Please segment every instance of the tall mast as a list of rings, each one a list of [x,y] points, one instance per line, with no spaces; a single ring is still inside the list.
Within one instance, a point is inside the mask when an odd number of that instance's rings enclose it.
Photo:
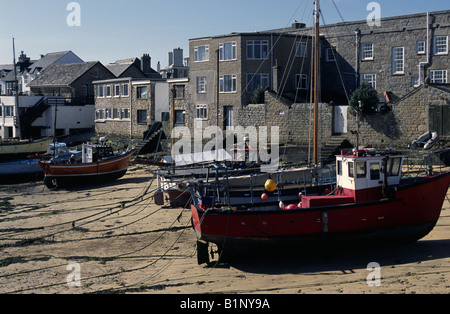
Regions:
[[[15,49],[15,45],[14,38],[12,38],[13,50],[13,60],[14,80],[15,88],[14,86],[15,96],[15,102],[16,116],[17,130],[16,137],[20,138],[20,140],[22,136],[20,119],[19,104],[18,85],[17,73],[16,66]]]
[[[320,11],[320,7],[319,0],[315,0],[315,7],[314,14],[315,28],[314,61],[314,164],[318,165],[318,110],[319,104],[318,106],[319,98],[319,29]]]

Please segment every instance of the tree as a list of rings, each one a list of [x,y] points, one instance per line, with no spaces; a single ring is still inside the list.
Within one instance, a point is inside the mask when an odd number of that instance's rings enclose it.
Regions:
[[[370,115],[376,113],[378,100],[377,93],[368,83],[364,82],[352,93],[349,104],[351,112],[357,111],[361,115]],[[361,106],[360,104],[361,101]]]
[[[258,86],[253,92],[252,96],[251,97],[251,102],[254,104],[263,104],[265,100],[265,88]]]

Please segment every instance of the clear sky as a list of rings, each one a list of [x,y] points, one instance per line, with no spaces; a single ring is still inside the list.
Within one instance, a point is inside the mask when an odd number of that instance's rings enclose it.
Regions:
[[[100,61],[105,64],[121,59],[142,56],[143,52],[151,55],[153,69],[159,60],[162,67],[167,66],[168,52],[178,47],[184,48],[184,55],[188,56],[188,41],[192,38],[236,32],[248,32],[285,27],[292,24],[294,20],[311,24],[313,0],[133,0],[80,0],[76,1],[80,6],[80,26],[68,26],[66,17],[73,12],[66,9],[71,0],[0,0],[0,64],[12,63],[12,36],[16,40],[16,57],[22,50],[33,59],[38,59],[41,54],[67,50],[71,50],[85,61]],[[381,10],[381,17],[385,17],[450,9],[449,0],[378,0]],[[365,20],[371,11],[366,10],[370,0],[333,0],[345,21]],[[321,0],[321,10],[326,24],[343,22],[332,0]]]

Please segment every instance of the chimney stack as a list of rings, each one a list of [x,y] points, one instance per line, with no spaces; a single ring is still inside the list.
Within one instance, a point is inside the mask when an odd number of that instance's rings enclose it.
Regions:
[[[151,56],[150,58],[149,54],[143,54],[141,61],[141,69],[144,74],[152,72],[151,71]]]

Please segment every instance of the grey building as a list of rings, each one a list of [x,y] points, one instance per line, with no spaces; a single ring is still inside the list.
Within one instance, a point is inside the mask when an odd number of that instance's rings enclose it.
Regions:
[[[364,144],[382,148],[389,146],[406,146],[409,140],[436,126],[441,129],[441,136],[450,136],[449,130],[450,113],[445,117],[450,99],[447,86],[450,64],[448,41],[450,34],[450,10],[410,15],[382,18],[380,27],[369,26],[366,21],[346,22],[320,27],[320,117],[319,144],[323,150],[347,139],[354,143],[354,137],[350,131],[355,129],[355,119],[348,111],[348,102],[351,94],[362,82],[366,82],[381,95],[391,110],[386,114],[378,113],[363,121],[363,130],[366,135]],[[224,129],[240,126],[276,125],[280,126],[280,140],[281,144],[309,145],[311,136],[311,108],[308,104],[311,98],[312,29],[297,21],[291,27],[252,33],[239,33],[190,39],[190,111],[195,113],[195,120],[204,127],[217,124]],[[265,99],[254,105],[253,91],[258,87],[266,88]],[[414,108],[415,116],[407,108]]]

